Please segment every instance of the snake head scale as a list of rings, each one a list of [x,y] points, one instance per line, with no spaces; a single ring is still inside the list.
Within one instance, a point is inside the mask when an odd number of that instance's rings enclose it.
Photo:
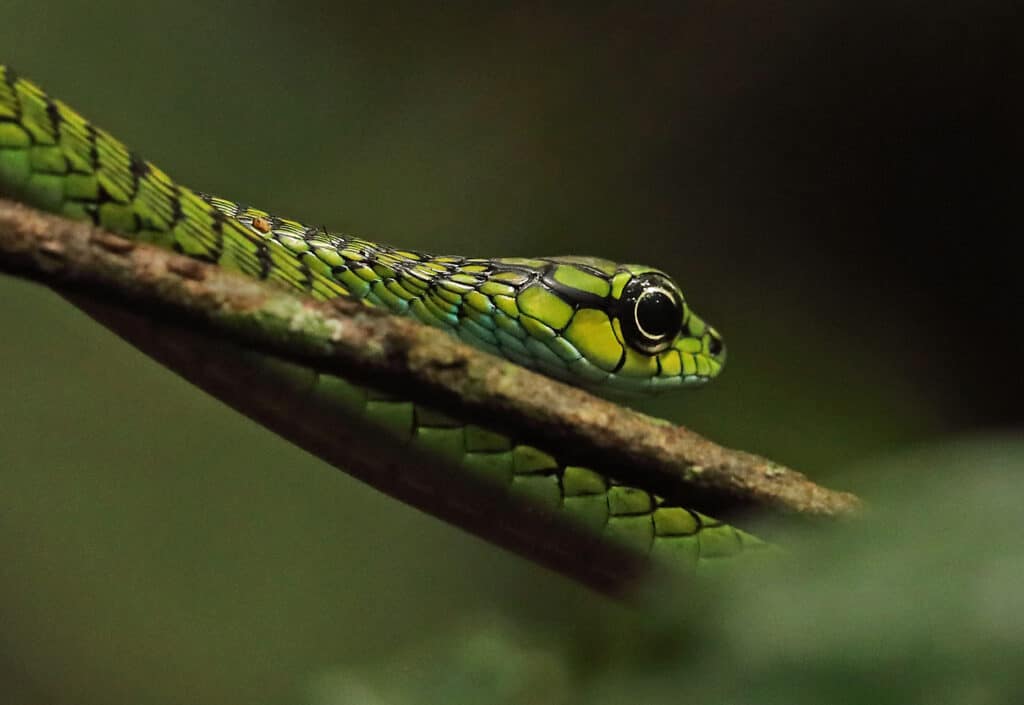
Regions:
[[[678,285],[665,272],[650,267],[617,263],[595,258],[569,256],[548,258],[491,260],[498,273],[507,268],[531,273],[517,285],[514,296],[515,308],[508,307],[505,312],[514,314],[528,336],[524,341],[525,354],[511,355],[519,363],[600,393],[642,394],[703,385],[721,373],[727,353],[721,335],[692,310]]]

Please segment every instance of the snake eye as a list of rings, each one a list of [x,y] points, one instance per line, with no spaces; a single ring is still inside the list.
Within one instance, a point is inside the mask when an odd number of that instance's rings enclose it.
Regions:
[[[649,354],[656,354],[668,348],[681,331],[683,316],[683,306],[681,297],[675,285],[665,277],[657,274],[649,274],[635,278],[627,284],[623,292],[620,319],[626,342],[637,350]]]

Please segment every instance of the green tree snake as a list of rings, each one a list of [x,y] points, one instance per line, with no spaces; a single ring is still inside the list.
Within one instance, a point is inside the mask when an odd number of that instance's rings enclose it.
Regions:
[[[447,331],[471,345],[556,378],[603,394],[643,394],[703,385],[722,371],[726,352],[720,335],[693,311],[677,284],[661,270],[588,257],[480,258],[435,255],[399,249],[315,227],[189,189],[29,81],[0,64],[0,193],[38,208],[98,226],[318,298],[351,297]],[[578,525],[580,529],[666,565],[692,571],[767,545],[749,534],[638,487],[616,482],[615,474],[566,463],[557,449],[524,444],[502,432],[328,374],[270,366],[267,375],[302,376],[301,392],[345,418],[356,418],[408,452],[442,454],[461,471]],[[256,354],[224,363],[221,376],[248,368],[262,374],[264,362]],[[218,387],[186,375],[218,396]],[[175,360],[155,355],[173,368]]]

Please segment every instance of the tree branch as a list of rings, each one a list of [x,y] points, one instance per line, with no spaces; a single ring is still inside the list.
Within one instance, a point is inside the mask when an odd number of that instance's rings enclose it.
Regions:
[[[796,471],[756,455],[722,447],[681,426],[670,425],[468,347],[443,332],[345,299],[320,302],[194,260],[0,199],[0,269],[64,289],[101,293],[127,308],[153,308],[184,317],[234,341],[361,382],[365,382],[478,419],[492,420],[503,430],[533,442],[564,450],[568,460],[602,468],[613,467],[621,481],[636,483],[713,515],[732,518],[748,509],[815,518],[832,518],[856,515],[861,503],[854,495],[823,488]]]

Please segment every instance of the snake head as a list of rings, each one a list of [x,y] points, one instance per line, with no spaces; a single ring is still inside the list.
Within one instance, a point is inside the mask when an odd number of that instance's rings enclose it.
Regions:
[[[622,364],[615,373],[621,384],[632,387],[639,380],[641,388],[649,384],[652,391],[684,386],[699,386],[708,382],[721,372],[726,358],[726,349],[721,335],[692,310],[680,289],[673,279],[660,270],[634,265],[622,265],[613,279],[609,317],[616,338],[623,346]]]
[[[693,312],[677,284],[666,273],[650,267],[618,264],[601,259],[574,257],[545,258],[535,277],[518,292],[517,299],[520,321],[535,340],[526,347],[536,352],[542,344],[550,349],[523,363],[601,393],[642,394],[703,385],[719,374],[725,362],[726,349],[719,333]],[[551,363],[548,351],[555,353],[558,359]]]

